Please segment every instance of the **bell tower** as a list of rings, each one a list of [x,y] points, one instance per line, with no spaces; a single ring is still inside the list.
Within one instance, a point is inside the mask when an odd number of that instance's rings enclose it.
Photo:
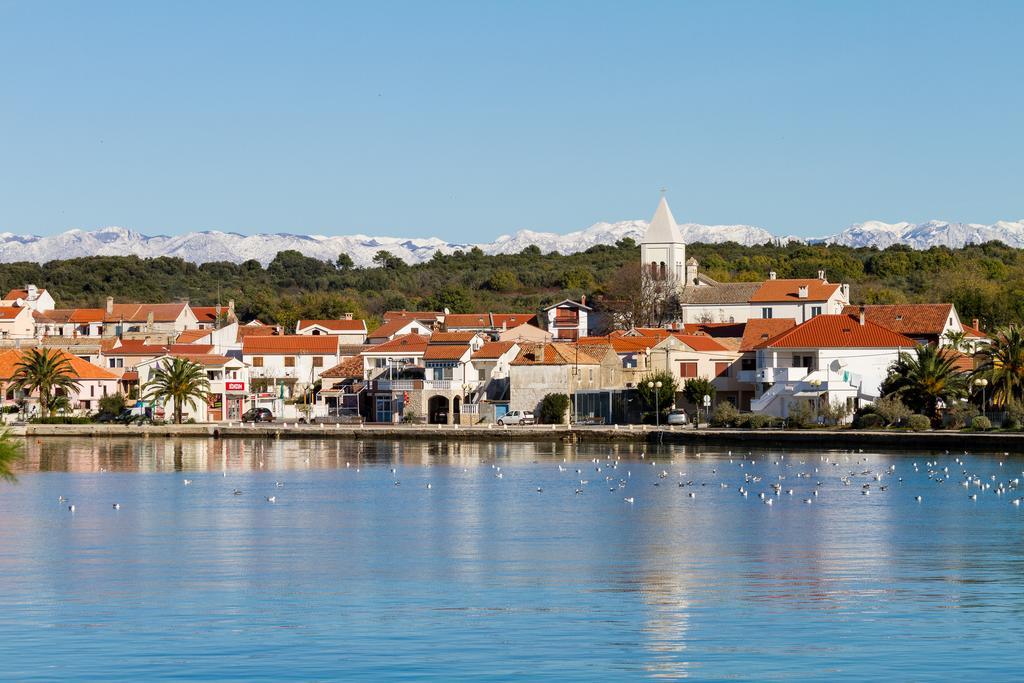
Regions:
[[[663,194],[641,243],[641,255],[642,269],[645,275],[660,280],[671,280],[683,285],[685,277],[685,244],[665,197]]]

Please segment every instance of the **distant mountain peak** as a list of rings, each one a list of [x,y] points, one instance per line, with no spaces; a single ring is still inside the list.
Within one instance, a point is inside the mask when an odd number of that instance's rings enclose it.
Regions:
[[[575,253],[603,244],[612,244],[628,236],[640,243],[648,226],[646,220],[600,222],[583,229],[563,234],[530,230],[500,235],[491,242],[476,244],[450,242],[436,238],[414,238],[364,235],[308,235],[285,233],[247,235],[216,230],[197,231],[179,235],[145,235],[129,228],[110,226],[90,231],[75,228],[53,236],[18,235],[12,232],[0,233],[0,262],[29,261],[42,263],[53,260],[98,255],[135,255],[141,257],[171,256],[197,263],[216,261],[242,262],[253,259],[267,265],[279,251],[296,250],[308,256],[333,262],[341,252],[350,255],[357,265],[369,266],[376,251],[385,249],[409,263],[428,261],[437,250],[446,253],[478,247],[487,254],[517,253],[530,246],[537,246],[543,252]],[[967,244],[998,240],[1014,247],[1024,247],[1024,220],[1002,221],[989,225],[931,220],[920,224],[871,220],[852,225],[834,235],[810,241],[858,247],[874,246],[882,248],[896,244],[905,244],[917,250],[934,246],[960,247]],[[677,226],[686,242],[719,243],[729,241],[749,245],[802,240],[789,236],[777,236],[760,227],[747,225],[709,225],[682,223]]]

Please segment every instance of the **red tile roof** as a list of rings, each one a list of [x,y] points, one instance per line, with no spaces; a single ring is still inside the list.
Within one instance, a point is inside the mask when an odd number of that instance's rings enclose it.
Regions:
[[[208,323],[212,323],[217,321],[218,313],[218,306],[189,306],[199,322]],[[229,310],[225,305],[219,308],[222,314],[227,314]]]
[[[424,360],[458,360],[470,350],[470,346],[463,344],[443,344],[439,345],[431,342],[426,348],[424,355]]]
[[[455,332],[434,332],[430,337],[431,344],[460,344],[464,345],[470,342],[479,333],[472,331],[457,331]]]
[[[247,355],[336,355],[338,351],[338,337],[331,335],[276,335],[272,336],[260,335],[248,335],[242,339],[242,354]]]
[[[326,370],[321,373],[321,377],[328,378],[340,378],[344,379],[351,378],[363,378],[363,359],[359,357],[352,357],[346,359],[333,367]]]
[[[189,361],[193,363],[207,367],[221,367],[237,359],[218,354],[212,354],[208,353],[200,354],[189,354],[171,353],[170,356],[181,358]]]
[[[980,329],[963,323],[961,325],[963,331],[966,336],[971,337],[983,339],[987,339],[988,335]]]
[[[430,329],[430,325],[425,325],[420,321],[414,318],[400,317],[394,317],[386,321],[380,326],[368,334],[368,338],[374,339],[391,337],[407,326],[414,322],[418,323],[425,328]]]
[[[114,356],[158,356],[166,353],[166,347],[163,345],[153,345],[147,344],[145,340],[139,339],[113,339],[111,340],[104,340],[101,346],[103,355]]]
[[[88,380],[117,380],[118,376],[63,350],[57,349],[50,352],[58,354],[69,362],[74,375],[77,379]],[[7,380],[11,379],[17,372],[17,365],[27,351],[14,349],[0,353],[0,379]]]
[[[388,353],[386,354],[399,353],[403,353],[420,354],[424,353],[430,340],[429,337],[416,334],[406,334],[368,348],[362,353],[367,354]]]
[[[600,365],[599,361],[578,345],[562,343],[548,343],[544,344],[534,343],[523,343],[517,356],[510,364],[518,366],[545,365]]]
[[[721,322],[719,323],[687,323],[683,325],[683,331],[687,334],[703,334],[717,338],[742,338],[745,330],[745,323],[737,323]]]
[[[879,324],[899,333],[912,336],[929,335],[937,337],[942,334],[954,312],[952,303],[931,304],[864,305],[866,320]],[[852,305],[844,307],[842,313],[859,317],[860,306]]]
[[[366,331],[365,321],[358,319],[353,319],[349,320],[339,319],[304,319],[297,322],[297,330],[301,330],[315,325],[326,329],[338,332],[353,332],[358,333]]]
[[[867,321],[863,325],[859,325],[859,319],[853,316],[838,314],[823,314],[815,317],[758,345],[757,348],[912,348],[917,344],[911,339],[878,324]]]
[[[796,326],[796,321],[792,318],[782,318],[766,319],[756,318],[747,320],[739,350],[743,352],[753,351],[760,345],[772,338]]]
[[[456,314],[445,315],[444,322],[447,329],[460,329],[493,330],[508,329],[524,324],[536,324],[536,315],[532,313],[484,313]]]
[[[101,308],[75,308],[67,321],[74,323],[96,323],[103,322],[105,317],[105,310]]]
[[[479,349],[471,355],[473,360],[495,360],[515,346],[516,342],[502,341],[496,342],[487,342]]]
[[[113,304],[111,313],[106,313],[105,308],[103,320],[107,322],[116,322],[120,321],[131,322],[147,322],[151,312],[154,322],[174,322],[187,307],[184,303],[171,304]]]
[[[677,333],[673,333],[672,336],[679,340],[695,351],[700,352],[722,352],[730,350],[711,337],[704,335],[690,335]]]
[[[26,311],[27,309],[19,307],[0,307],[0,320],[13,320]]]
[[[750,298],[750,303],[773,302],[792,302],[797,301],[818,302],[827,300],[837,292],[841,285],[829,283],[816,279],[778,279],[764,281]],[[799,298],[799,290],[801,286],[806,286],[808,290],[808,297]]]
[[[391,310],[385,312],[382,317],[383,321],[387,321],[398,318],[413,319],[424,321],[434,322],[440,317],[444,316],[444,312],[424,311],[407,311],[403,310],[399,311]]]
[[[191,344],[205,337],[209,336],[212,332],[211,330],[185,330],[179,333],[175,341],[179,344]]]
[[[165,347],[168,353],[178,355],[188,355],[211,354],[215,346],[211,344],[182,344],[176,343],[170,344]]]
[[[278,329],[274,326],[266,325],[262,325],[255,326],[238,326],[236,338],[239,343],[248,337],[265,336],[277,336]]]

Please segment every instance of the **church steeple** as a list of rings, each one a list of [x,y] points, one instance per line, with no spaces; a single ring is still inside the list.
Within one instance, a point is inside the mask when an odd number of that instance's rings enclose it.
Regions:
[[[664,194],[660,200],[654,215],[650,222],[641,244],[641,254],[642,266],[646,274],[657,279],[673,279],[682,282],[685,276],[684,268],[685,262],[685,243]]]

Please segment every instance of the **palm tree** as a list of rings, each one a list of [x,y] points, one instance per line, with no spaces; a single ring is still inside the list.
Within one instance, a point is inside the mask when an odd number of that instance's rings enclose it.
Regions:
[[[987,379],[991,390],[991,400],[994,405],[1001,407],[1024,398],[1024,338],[1019,327],[1012,326],[998,330],[993,336],[991,343],[982,347],[977,354],[980,362],[975,371],[975,377]]]
[[[10,482],[17,481],[12,468],[13,463],[22,457],[22,451],[19,443],[15,442],[7,431],[0,431],[0,479]]]
[[[968,392],[968,375],[957,367],[957,354],[932,344],[918,345],[913,354],[900,353],[899,358],[890,365],[889,373],[882,386],[883,396],[896,395],[909,407],[936,420],[940,400],[948,405],[966,396]]]
[[[165,402],[169,400],[173,402],[174,423],[181,424],[184,404],[194,409],[197,401],[207,401],[209,382],[203,367],[184,358],[174,358],[155,369],[145,387],[146,391],[145,398],[155,402]]]
[[[38,390],[40,408],[42,417],[47,417],[54,400],[54,391],[60,390],[66,393],[79,387],[76,373],[68,356],[59,350],[43,349],[32,349],[23,354],[15,366],[12,384],[13,388],[30,394]]]
[[[956,351],[967,352],[970,350],[970,342],[964,332],[960,330],[950,330],[941,336],[946,347]]]

